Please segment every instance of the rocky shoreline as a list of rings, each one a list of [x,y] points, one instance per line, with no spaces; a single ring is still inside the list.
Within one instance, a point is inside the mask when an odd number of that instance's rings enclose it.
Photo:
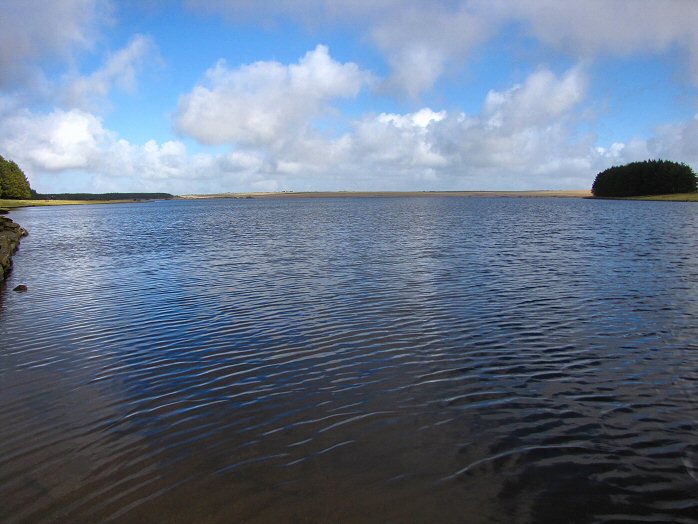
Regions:
[[[28,234],[27,231],[18,224],[14,223],[11,219],[5,216],[0,216],[0,281],[3,281],[8,275],[12,266],[12,256],[19,246],[20,239]]]

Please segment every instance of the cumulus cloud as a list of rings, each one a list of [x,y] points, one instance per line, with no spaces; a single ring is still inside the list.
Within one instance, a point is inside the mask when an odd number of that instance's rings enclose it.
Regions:
[[[580,55],[599,54],[615,54],[628,55],[640,52],[663,52],[674,44],[686,45],[694,56],[698,51],[695,28],[698,23],[698,10],[693,2],[682,0],[667,0],[660,2],[652,0],[588,0],[584,2],[559,2],[555,0],[519,0],[512,2],[505,0],[493,0],[489,3],[500,18],[520,21],[527,25],[531,33],[542,41],[559,48],[566,48]]]
[[[559,77],[547,69],[540,69],[529,76],[524,83],[503,91],[489,91],[479,115],[467,115],[462,113],[436,112],[428,108],[405,115],[383,114],[357,122],[351,139],[350,158],[361,158],[369,165],[379,165],[384,177],[383,182],[399,188],[404,183],[417,188],[421,180],[428,179],[429,187],[482,189],[501,189],[543,187],[578,187],[586,185],[593,156],[593,136],[576,136],[574,112],[584,100],[587,81],[582,67],[575,67]]]
[[[254,189],[273,190],[278,188],[277,172],[264,156],[253,151],[236,151],[220,154],[192,154],[181,141],[173,140],[159,143],[151,139],[143,144],[134,144],[117,136],[118,134],[106,128],[101,117],[80,109],[63,110],[57,109],[47,113],[33,112],[0,103],[0,134],[1,154],[16,161],[24,170],[34,188],[41,192],[162,191],[180,193],[238,191]]]
[[[422,169],[443,166],[447,163],[447,159],[434,150],[433,129],[435,124],[447,118],[446,111],[436,112],[427,107],[415,112],[402,115],[384,113],[374,117],[365,118],[355,124],[351,141],[352,150],[347,153],[349,158],[359,158],[366,166],[373,165],[382,170],[395,168],[401,170]]]
[[[485,100],[483,111],[489,125],[499,127],[517,128],[553,122],[563,117],[584,98],[586,87],[586,77],[581,66],[571,69],[560,80],[548,69],[542,68],[530,75],[523,85],[517,85],[504,92],[490,91]]]
[[[483,41],[490,35],[490,25],[476,13],[461,6],[451,9],[437,3],[426,10],[421,6],[414,6],[395,10],[395,14],[379,21],[371,31],[371,37],[386,56],[392,70],[388,85],[397,90],[402,90],[413,98],[432,87],[445,70],[448,65],[453,66],[454,59],[462,59],[474,46]]]
[[[698,165],[695,143],[698,138],[698,118],[659,127],[654,137],[600,146],[595,135],[577,131],[580,112],[587,100],[587,70],[579,65],[559,75],[544,67],[533,72],[521,84],[488,93],[477,115],[425,107],[409,113],[382,113],[358,117],[341,136],[325,136],[318,132],[303,133],[290,124],[279,125],[270,139],[253,128],[252,138],[246,138],[247,127],[224,129],[220,136],[237,142],[225,153],[192,153],[181,140],[132,144],[106,128],[101,117],[80,109],[33,112],[0,102],[0,140],[3,155],[15,159],[25,169],[33,185],[41,191],[63,190],[106,191],[118,190],[165,191],[183,193],[293,189],[501,189],[588,188],[597,172],[609,165],[652,157],[675,159]],[[338,88],[352,82],[319,81],[314,74],[323,68],[303,68],[303,59],[297,65],[304,73],[290,74],[290,66],[262,62],[281,80],[278,84],[293,93],[292,84],[308,95],[314,104],[337,94],[352,93],[360,87]],[[257,88],[254,65],[232,70],[222,69],[222,81],[207,89],[245,85],[243,79]],[[332,70],[346,66],[333,62],[320,51],[322,62]],[[61,180],[74,180],[87,180],[83,186],[60,187]],[[307,124],[307,107],[304,116],[287,117],[289,122]]]
[[[693,118],[685,122],[676,123],[660,127],[655,137],[648,141],[648,147],[651,153],[654,158],[668,158],[692,163],[693,165],[698,166],[698,149],[696,146],[698,143],[698,115],[695,115]]]
[[[257,20],[262,24],[271,24],[283,18],[290,18],[312,26],[328,23],[361,27],[365,37],[372,42],[382,51],[392,71],[383,87],[405,93],[411,97],[415,97],[432,87],[448,66],[453,66],[471,51],[472,47],[485,40],[491,33],[491,21],[480,16],[482,9],[473,2],[465,1],[436,0],[427,2],[423,0],[383,0],[344,2],[333,2],[329,0],[286,0],[272,3],[243,0],[190,0],[186,2],[192,10],[227,14],[231,20],[250,19]]]
[[[583,2],[560,2],[556,0],[485,0],[491,17],[503,23],[512,22],[521,24],[527,32],[539,41],[557,50],[565,52],[577,58],[587,59],[610,56],[620,56],[627,57],[640,54],[661,54],[676,48],[686,52],[691,79],[698,85],[698,34],[695,30],[698,25],[698,6],[692,0],[666,0],[659,2],[652,0],[587,0]]]
[[[0,89],[4,89],[36,80],[40,75],[37,63],[45,59],[59,59],[68,61],[76,49],[90,48],[94,42],[97,27],[109,15],[109,2],[105,0],[46,0],[39,3],[23,0],[5,0],[2,5],[2,15],[0,21]]]
[[[392,70],[387,85],[414,97],[431,88],[446,70],[463,67],[474,47],[517,24],[535,38],[553,48],[567,52],[576,59],[586,59],[609,55],[626,56],[642,53],[662,53],[676,47],[686,51],[693,80],[698,83],[698,11],[693,0],[590,0],[582,2],[564,2],[553,0],[383,0],[343,2],[328,0],[284,0],[276,2],[256,2],[249,0],[188,0],[191,10],[221,13],[233,20],[256,20],[265,25],[286,17],[309,25],[330,24],[360,27],[365,37],[379,48]]]
[[[598,147],[597,151],[604,164],[621,164],[633,161],[645,160],[649,158],[659,158],[688,163],[698,170],[698,150],[696,146],[698,142],[698,114],[685,121],[661,125],[650,138],[635,138],[627,143],[614,143],[607,147]]]
[[[223,60],[207,72],[204,82],[180,99],[176,117],[176,127],[179,132],[189,135],[206,144],[238,143],[257,146],[280,147],[289,138],[303,132],[314,118],[321,116],[333,99],[355,97],[371,76],[353,63],[339,63],[331,58],[327,47],[320,45],[300,59],[297,64],[286,65],[276,62],[258,62],[231,70]]]
[[[108,95],[114,86],[129,92],[135,90],[137,83],[137,76],[147,63],[157,60],[158,56],[157,47],[151,38],[143,35],[135,35],[125,47],[109,55],[101,67],[89,75],[73,77],[67,80],[63,97],[66,104],[72,107],[88,108],[99,106]]]
[[[68,111],[57,109],[47,114],[35,114],[25,110],[12,115],[4,115],[0,122],[0,141],[13,159],[17,160],[22,165],[42,171],[56,171],[89,167],[103,151],[110,138],[109,133],[103,128],[100,120],[92,114],[76,109]]]

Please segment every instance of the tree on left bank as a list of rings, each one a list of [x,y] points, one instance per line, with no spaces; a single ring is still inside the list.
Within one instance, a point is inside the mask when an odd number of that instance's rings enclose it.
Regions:
[[[25,174],[14,161],[7,160],[0,155],[0,198],[7,199],[28,199],[32,198],[32,191]]]

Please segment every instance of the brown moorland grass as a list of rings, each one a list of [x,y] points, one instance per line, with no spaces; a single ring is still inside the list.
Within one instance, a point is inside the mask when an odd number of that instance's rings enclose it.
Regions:
[[[268,199],[275,198],[384,198],[407,197],[455,197],[528,198],[542,197],[553,198],[595,198],[589,190],[535,190],[533,191],[324,191],[290,192],[254,192],[183,195],[175,198],[184,199],[214,199],[231,198],[235,199],[246,198]],[[105,200],[50,200],[46,199],[28,200],[0,199],[0,208],[11,208],[37,206],[49,206],[126,203],[143,202],[135,199]],[[661,195],[653,195],[617,198],[621,200],[673,201],[698,201],[698,192]]]
[[[14,208],[21,207],[44,206],[80,205],[93,204],[104,204],[127,203],[137,202],[137,200],[128,199],[120,200],[50,200],[38,199],[34,200],[10,199],[0,199],[0,208]]]
[[[538,197],[579,198],[590,197],[592,193],[588,190],[537,190],[535,191],[323,191],[301,192],[257,192],[184,195],[178,198],[189,199],[242,198],[357,198],[418,197],[504,197],[513,198]]]

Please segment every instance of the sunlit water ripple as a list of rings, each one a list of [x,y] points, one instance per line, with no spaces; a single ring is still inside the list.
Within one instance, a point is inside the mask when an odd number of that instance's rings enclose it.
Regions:
[[[176,201],[145,204],[21,209],[11,217],[31,231],[15,258],[15,270],[0,294],[0,522],[294,522],[698,522],[698,322],[698,207],[694,204],[541,199],[352,198],[334,199]],[[19,282],[29,285],[27,294],[9,291]]]

